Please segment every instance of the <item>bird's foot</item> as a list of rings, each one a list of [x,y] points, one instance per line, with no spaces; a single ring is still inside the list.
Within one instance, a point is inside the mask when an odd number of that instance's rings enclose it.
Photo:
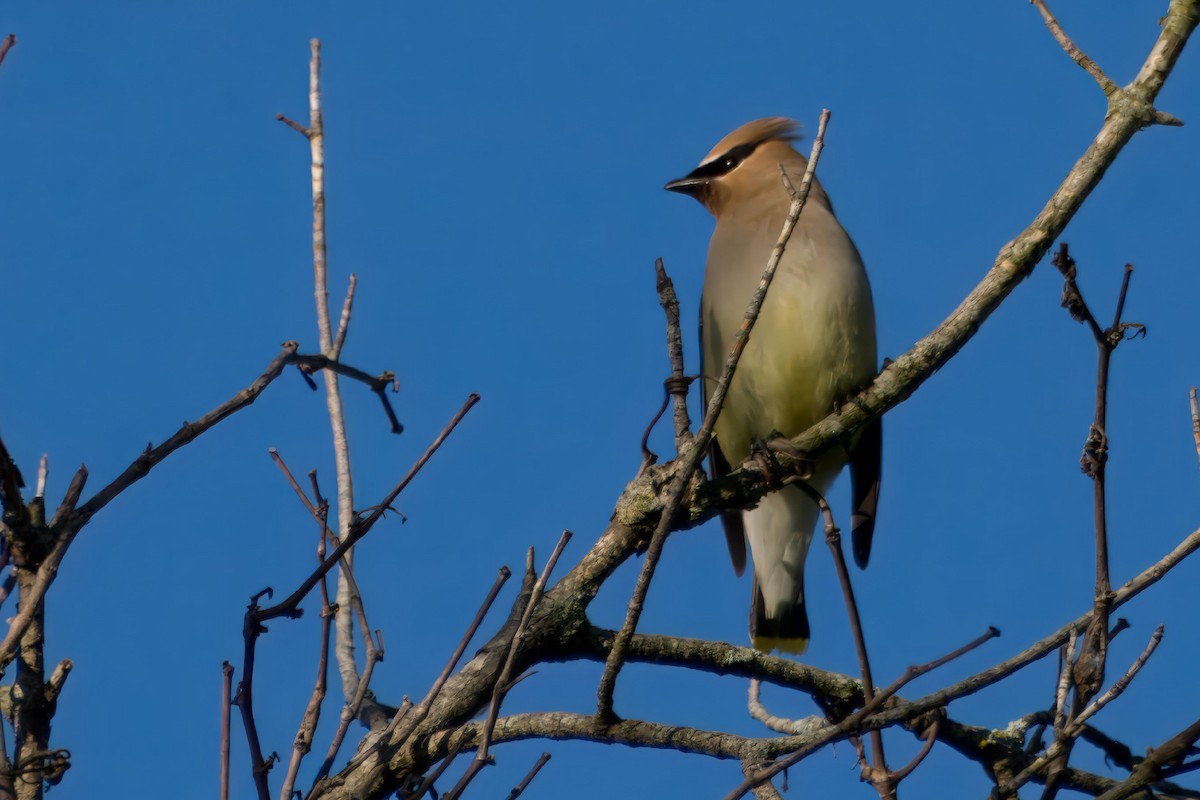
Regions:
[[[752,462],[764,475],[769,486],[777,488],[788,478],[810,479],[814,473],[813,463],[808,454],[793,445],[791,441],[777,432],[773,432],[767,439],[754,441],[751,446],[751,451],[748,461]],[[789,463],[786,468],[779,463],[778,455],[785,456]]]

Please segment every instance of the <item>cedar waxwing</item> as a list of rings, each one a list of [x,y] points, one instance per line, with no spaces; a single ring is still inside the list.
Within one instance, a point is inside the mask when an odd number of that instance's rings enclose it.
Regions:
[[[858,251],[836,218],[822,185],[814,178],[807,203],[782,256],[772,284],[735,373],[716,427],[709,459],[714,473],[723,474],[750,454],[752,443],[767,440],[775,431],[790,438],[804,431],[872,381],[876,373],[875,320],[869,283]],[[797,123],[781,117],[750,121],[722,139],[691,173],[664,188],[693,196],[715,216],[716,226],[709,248],[701,304],[702,387],[705,403],[713,392],[740,325],[786,219],[791,200],[778,174],[781,164],[797,187],[808,161],[789,144],[797,137]],[[797,487],[787,486],[762,498],[755,509],[723,514],[723,522],[735,573],[744,572],[748,539],[754,566],[750,623],[750,639],[757,650],[803,653],[810,634],[803,593],[804,562],[820,513],[817,504]],[[824,495],[843,466],[850,462],[853,495],[852,540],[856,563],[865,568],[869,555],[879,488],[882,426],[876,421],[846,447],[836,445],[817,458],[810,484]]]

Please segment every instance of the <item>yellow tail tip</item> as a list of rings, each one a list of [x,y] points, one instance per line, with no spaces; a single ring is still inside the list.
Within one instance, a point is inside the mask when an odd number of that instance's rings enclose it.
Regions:
[[[770,653],[776,650],[795,655],[803,655],[807,648],[810,641],[806,638],[784,638],[768,636],[753,636],[752,641],[753,648],[765,653]]]

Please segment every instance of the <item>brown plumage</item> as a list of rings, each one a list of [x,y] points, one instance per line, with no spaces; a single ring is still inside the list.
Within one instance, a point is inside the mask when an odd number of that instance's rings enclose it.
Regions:
[[[836,218],[824,188],[814,179],[808,202],[783,255],[773,283],[728,392],[718,423],[710,460],[715,472],[724,472],[747,457],[752,443],[778,432],[791,438],[811,426],[871,380],[876,370],[874,315],[869,285],[859,254]],[[774,116],[749,122],[722,139],[691,174],[667,184],[666,189],[692,195],[716,217],[716,226],[709,249],[701,311],[703,393],[707,401],[786,217],[790,200],[777,172],[781,164],[797,186],[807,162],[790,144],[797,138],[797,123]],[[764,497],[755,509],[723,516],[735,572],[744,570],[747,540],[754,563],[750,638],[757,649],[804,652],[810,634],[803,592],[804,562],[818,518],[818,507],[798,488],[788,487]],[[867,565],[878,497],[881,439],[879,423],[869,426],[848,448],[833,447],[817,459],[811,484],[824,494],[849,460],[853,487],[852,541],[856,563]]]

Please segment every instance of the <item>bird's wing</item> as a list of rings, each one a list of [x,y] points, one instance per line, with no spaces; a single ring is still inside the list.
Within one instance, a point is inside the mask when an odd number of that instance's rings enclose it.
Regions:
[[[746,564],[746,539],[742,511],[727,511],[720,514],[733,567],[736,575],[740,577],[744,572]],[[731,471],[730,466],[714,437],[709,449],[710,476],[715,477],[727,474]]]
[[[747,549],[742,511],[728,511],[721,514],[722,525],[724,530],[732,564],[735,574],[740,577],[745,572]],[[731,470],[729,463],[721,450],[714,434],[709,447],[709,477],[718,477],[728,474]],[[698,324],[701,359],[702,416],[706,413],[709,397],[708,386],[709,382],[706,378],[703,339],[703,310]],[[702,297],[701,310],[705,306]]]
[[[882,420],[876,420],[864,429],[856,446],[850,456],[853,511],[852,516],[852,544],[855,561],[860,568],[865,568],[869,560],[880,488],[882,436]]]

